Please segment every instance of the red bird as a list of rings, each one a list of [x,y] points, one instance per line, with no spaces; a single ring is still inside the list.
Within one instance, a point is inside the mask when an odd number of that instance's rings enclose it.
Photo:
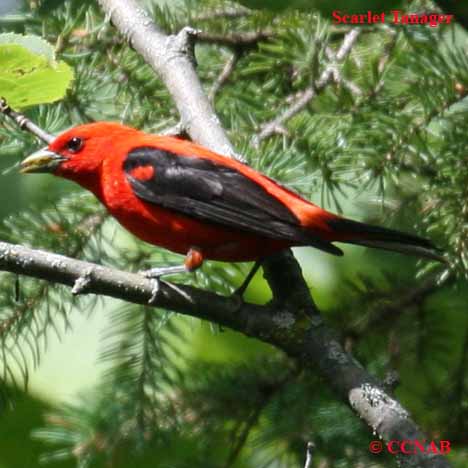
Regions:
[[[49,172],[76,182],[93,193],[122,225],[140,239],[186,256],[184,266],[149,270],[148,276],[155,277],[184,270],[193,271],[207,259],[234,262],[259,260],[273,253],[292,246],[312,246],[340,257],[344,253],[332,242],[343,242],[407,253],[438,260],[442,260],[430,241],[417,236],[349,220],[326,211],[244,164],[213,152],[197,144],[173,137],[152,135],[115,123],[100,122],[78,126],[61,134],[47,148],[32,155],[22,162],[22,173]]]

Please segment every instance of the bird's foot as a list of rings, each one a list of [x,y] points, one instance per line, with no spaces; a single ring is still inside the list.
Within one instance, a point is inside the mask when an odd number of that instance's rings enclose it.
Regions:
[[[152,280],[152,293],[151,297],[147,303],[152,304],[156,301],[160,290],[161,277],[163,276],[185,272],[188,271],[184,265],[177,265],[166,267],[154,268],[147,270],[141,271],[138,273],[144,276],[144,277]]]

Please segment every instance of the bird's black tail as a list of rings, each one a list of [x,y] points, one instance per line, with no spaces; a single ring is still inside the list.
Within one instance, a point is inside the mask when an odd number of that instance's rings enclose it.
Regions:
[[[333,230],[336,235],[335,241],[393,251],[430,259],[442,262],[447,262],[447,259],[442,256],[442,251],[435,246],[430,240],[414,235],[395,230],[372,225],[355,221],[340,217],[336,217],[327,221],[327,223]]]

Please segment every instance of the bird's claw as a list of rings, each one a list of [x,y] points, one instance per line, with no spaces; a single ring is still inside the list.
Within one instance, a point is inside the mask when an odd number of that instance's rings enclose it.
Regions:
[[[148,304],[154,304],[158,297],[160,290],[160,282],[159,278],[151,278],[151,282],[152,286],[151,295],[150,299],[148,300]]]

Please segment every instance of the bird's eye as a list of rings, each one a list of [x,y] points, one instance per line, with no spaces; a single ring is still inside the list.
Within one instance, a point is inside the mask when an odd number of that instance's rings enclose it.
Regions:
[[[70,152],[75,153],[79,152],[82,148],[84,143],[82,139],[78,137],[72,137],[67,143],[67,148]]]

